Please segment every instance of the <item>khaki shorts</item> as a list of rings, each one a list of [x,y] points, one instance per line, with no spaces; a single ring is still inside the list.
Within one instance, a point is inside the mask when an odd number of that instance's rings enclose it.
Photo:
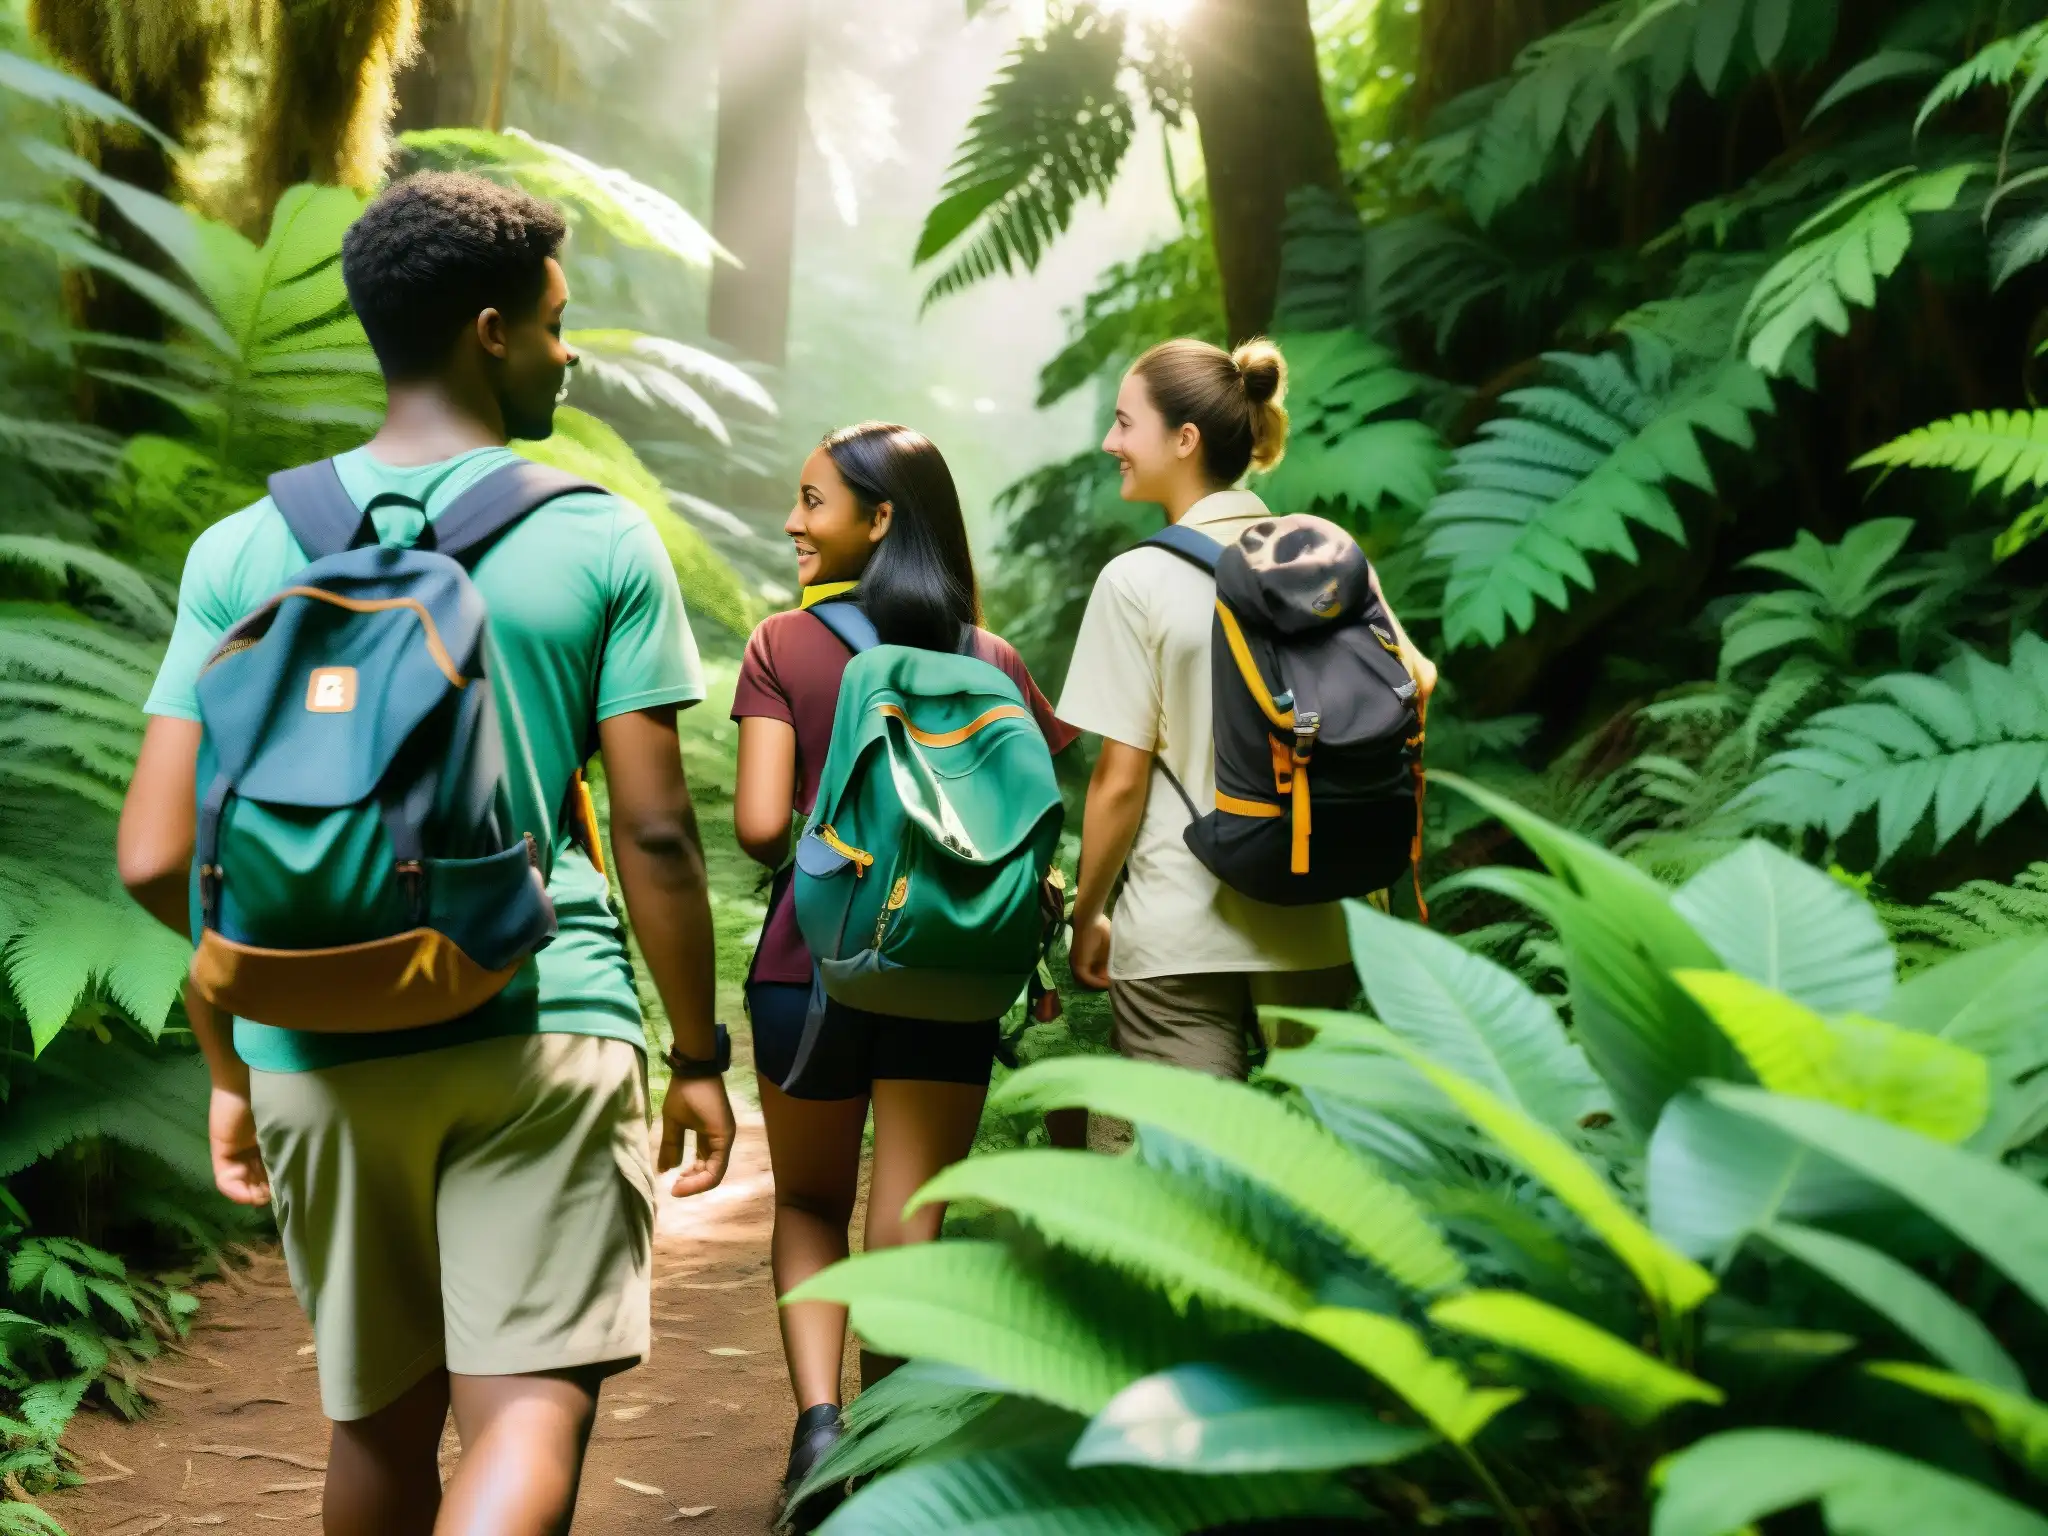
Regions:
[[[1110,983],[1114,1049],[1126,1058],[1181,1066],[1213,1076],[1243,1080],[1249,1073],[1249,1043],[1262,1035],[1256,1009],[1263,1004],[1342,1009],[1351,1006],[1360,991],[1354,971],[1349,966],[1302,972],[1188,974]]]
[[[649,1347],[653,1177],[648,1151],[645,1067],[640,1052],[622,1040],[562,1033],[489,1039],[433,1052],[297,1073],[252,1072],[252,1102],[294,1290],[314,1326],[323,1410],[342,1422],[375,1414],[439,1367],[462,1375],[516,1375],[614,1363],[624,1370],[644,1358]]]

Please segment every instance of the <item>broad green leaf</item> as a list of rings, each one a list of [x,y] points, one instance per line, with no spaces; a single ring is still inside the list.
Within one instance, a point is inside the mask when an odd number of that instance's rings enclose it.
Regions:
[[[1688,1314],[1716,1289],[1715,1281],[1703,1268],[1663,1243],[1621,1200],[1607,1180],[1557,1135],[1471,1081],[1441,1067],[1378,1026],[1360,1024],[1335,1015],[1309,1015],[1319,1028],[1385,1049],[1425,1075],[1492,1140],[1497,1150],[1542,1184],[1589,1227],[1634,1275],[1661,1314]]]
[[[1605,1107],[1605,1097],[1582,1052],[1569,1038],[1553,1009],[1508,971],[1430,929],[1385,916],[1362,902],[1349,902],[1346,911],[1356,966],[1374,1013],[1385,1026],[1442,1065],[1478,1083],[1551,1129],[1570,1135],[1587,1115]]]
[[[138,130],[175,157],[179,152],[177,144],[156,126],[122,102],[65,71],[45,66],[17,53],[0,49],[0,88],[44,104],[67,107],[95,121],[119,123]]]
[[[1580,1317],[1524,1293],[1494,1290],[1464,1292],[1431,1305],[1429,1319],[1441,1328],[1496,1343],[1540,1361],[1570,1377],[1633,1424],[1646,1424],[1688,1401],[1716,1405],[1725,1399],[1717,1388],[1646,1353]]]
[[[1702,1089],[1715,1103],[1785,1132],[1905,1199],[1974,1248],[2038,1304],[2048,1308],[2048,1194],[2028,1178],[1982,1157],[1833,1105],[1770,1094],[1760,1089],[1711,1083]]]
[[[2006,1390],[1966,1376],[1907,1362],[1878,1362],[1864,1367],[1871,1375],[1896,1382],[1921,1393],[1974,1411],[1987,1421],[1999,1445],[2037,1479],[2048,1477],[2048,1406],[2027,1395],[2023,1381]]]
[[[1038,1273],[1021,1266],[1000,1243],[947,1242],[882,1250],[839,1262],[786,1294],[784,1306],[820,1300],[845,1305],[864,1340],[878,1351],[964,1367],[1014,1390],[1091,1417],[1130,1382],[1176,1362],[1197,1337],[1158,1314],[1084,1308]]]
[[[2024,1375],[1982,1321],[1930,1281],[1882,1251],[1827,1231],[1783,1221],[1762,1229],[1762,1237],[1851,1294],[1952,1369],[1987,1386],[2007,1391],[2025,1391]]]
[[[1772,1092],[1836,1104],[1953,1144],[1965,1141],[1983,1125],[1990,1108],[1989,1069],[1983,1057],[1938,1038],[1853,1014],[1829,1020],[1787,997],[1729,971],[1677,972],[1676,977],[1734,1042],[1760,1083]]]
[[[1497,1414],[1524,1395],[1512,1389],[1474,1387],[1454,1362],[1432,1355],[1419,1332],[1397,1318],[1351,1308],[1322,1307],[1308,1313],[1302,1328],[1376,1377],[1446,1439],[1457,1445],[1469,1444]]]
[[[1659,1469],[1660,1491],[1649,1536],[1730,1536],[1773,1514],[1818,1502],[1833,1536],[1963,1536],[2048,1536],[2048,1520],[1976,1483],[1873,1447],[1820,1435],[1790,1430],[1750,1429],[1718,1434],[1665,1461]]]
[[[1880,1015],[1892,1022],[1937,1036],[1989,1058],[2002,1078],[2012,1079],[2048,1063],[2048,937],[2008,940],[1946,959],[1905,981]]]
[[[1096,1261],[1121,1268],[1179,1300],[1198,1295],[1283,1324],[1292,1323],[1313,1301],[1299,1280],[1271,1258],[1219,1210],[1211,1192],[1199,1182],[1126,1157],[1104,1157],[1084,1151],[1025,1149],[969,1158],[941,1172],[912,1198],[905,1215],[933,1202],[977,1201],[1006,1208],[1042,1230],[1050,1240]]]
[[[1464,1267],[1422,1206],[1411,1194],[1345,1147],[1332,1134],[1278,1100],[1249,1087],[1161,1065],[1101,1057],[1068,1057],[1039,1062],[1014,1075],[990,1096],[989,1107],[1001,1114],[1082,1106],[1170,1134],[1210,1153],[1327,1227],[1340,1241],[1406,1286],[1430,1293],[1463,1284]]]
[[[1878,1011],[1893,992],[1896,962],[1882,923],[1869,903],[1831,876],[1765,842],[1752,841],[1695,876],[1671,896],[1671,906],[1709,945],[1729,969],[1823,1013]]]
[[[699,531],[669,507],[667,494],[659,481],[614,429],[596,418],[569,406],[556,410],[553,435],[543,441],[514,443],[523,456],[599,483],[644,510],[667,548],[680,588],[691,607],[740,635],[752,628],[755,608],[731,565],[711,548]]]
[[[1364,1502],[1335,1479],[1302,1473],[1200,1478],[1127,1465],[1069,1469],[1062,1464],[1063,1443],[1055,1440],[918,1462],[871,1482],[819,1527],[821,1536],[1078,1536],[1180,1536],[1187,1532],[1256,1526],[1267,1522],[1324,1517],[1335,1527],[1364,1515]]]
[[[1271,1380],[1217,1364],[1201,1363],[1176,1367],[1132,1383],[1097,1415],[1070,1453],[1069,1466],[1140,1465],[1162,1470],[1218,1475],[1286,1471],[1323,1471],[1396,1462],[1437,1441],[1428,1430],[1384,1423],[1366,1403],[1322,1395],[1313,1382]]]
[[[1464,883],[1496,891],[1533,907],[1552,922],[1565,946],[1575,1031],[1599,1075],[1612,1091],[1618,1114],[1639,1135],[1647,1138],[1665,1102],[1693,1079],[1734,1076],[1734,1051],[1696,1003],[1669,978],[1673,969],[1711,969],[1719,963],[1713,951],[1672,907],[1663,887],[1632,865],[1525,810],[1514,802],[1456,777],[1438,774],[1431,777],[1503,820],[1550,869],[1550,880],[1521,870],[1484,870],[1462,878]]]

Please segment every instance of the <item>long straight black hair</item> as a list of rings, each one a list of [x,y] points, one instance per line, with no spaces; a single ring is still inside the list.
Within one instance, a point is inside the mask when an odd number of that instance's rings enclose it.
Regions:
[[[873,518],[885,501],[892,509],[890,530],[875,548],[859,580],[858,599],[883,643],[946,651],[958,649],[962,629],[980,622],[978,590],[958,490],[942,454],[926,436],[898,424],[868,422],[834,431],[821,444],[867,516]]]

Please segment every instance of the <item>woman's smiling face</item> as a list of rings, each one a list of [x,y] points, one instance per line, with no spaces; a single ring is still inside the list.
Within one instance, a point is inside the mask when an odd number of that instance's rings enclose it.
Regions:
[[[806,587],[858,579],[881,538],[887,534],[892,509],[885,502],[871,518],[863,509],[824,447],[812,451],[803,468],[797,499],[783,527],[797,553],[799,582]]]

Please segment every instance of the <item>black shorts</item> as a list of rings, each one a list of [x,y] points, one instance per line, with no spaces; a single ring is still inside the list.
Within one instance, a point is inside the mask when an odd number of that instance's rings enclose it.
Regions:
[[[824,1101],[866,1097],[874,1080],[932,1081],[985,1086],[990,1078],[999,1040],[1000,1020],[969,1024],[878,1015],[832,1002],[802,1081],[785,1090],[795,1098]],[[745,987],[757,1077],[782,1087],[796,1061],[812,990],[806,985],[760,982]]]

